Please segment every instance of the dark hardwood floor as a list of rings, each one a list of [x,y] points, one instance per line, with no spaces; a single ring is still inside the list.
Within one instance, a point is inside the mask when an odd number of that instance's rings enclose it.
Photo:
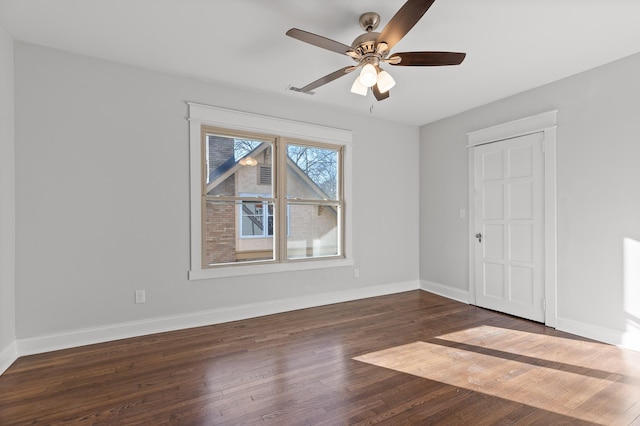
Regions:
[[[539,324],[470,306],[418,290],[409,292],[246,320],[99,344],[19,358],[0,378],[0,424],[80,424],[117,425],[136,424],[225,425],[258,424],[294,425],[385,424],[451,424],[472,425],[495,424],[640,424],[640,354],[568,335]]]

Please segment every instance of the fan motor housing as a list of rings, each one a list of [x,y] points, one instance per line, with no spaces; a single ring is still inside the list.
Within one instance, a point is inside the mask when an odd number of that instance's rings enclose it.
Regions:
[[[353,42],[351,46],[358,54],[362,56],[367,54],[371,54],[375,53],[376,49],[376,41],[380,33],[374,32],[368,32],[357,37]]]

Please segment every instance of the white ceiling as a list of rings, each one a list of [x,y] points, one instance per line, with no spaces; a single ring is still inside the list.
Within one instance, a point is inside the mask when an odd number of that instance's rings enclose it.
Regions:
[[[319,88],[313,96],[287,91],[289,85],[301,87],[329,73],[354,63],[350,58],[284,36],[288,29],[295,27],[347,44],[362,33],[357,21],[361,13],[374,11],[382,15],[379,32],[406,0],[33,0],[0,0],[0,25],[16,39],[158,71],[267,92],[280,96],[416,125],[422,125],[561,78],[640,52],[640,0],[437,0],[413,29],[394,48],[395,52],[433,50],[467,52],[463,65],[450,67],[386,67],[397,82],[388,99],[378,103],[371,95],[364,97],[350,93],[354,73]]]

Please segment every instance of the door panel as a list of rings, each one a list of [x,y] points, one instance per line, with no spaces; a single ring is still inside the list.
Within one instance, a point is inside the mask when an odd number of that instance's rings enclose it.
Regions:
[[[532,224],[514,224],[509,226],[509,238],[510,260],[520,262],[527,262],[531,263],[534,261],[533,250],[534,230]]]
[[[526,267],[520,267],[511,265],[510,270],[510,279],[511,283],[519,283],[511,287],[511,298],[513,302],[525,305],[529,305],[533,304],[535,291],[534,290],[533,269]]]
[[[533,146],[521,146],[509,150],[508,152],[509,178],[525,177],[529,177],[533,175],[533,165],[531,160],[533,157]]]
[[[482,158],[482,176],[483,182],[488,182],[494,180],[502,180],[504,176],[504,166],[503,157],[501,152],[487,152]]]
[[[483,217],[486,219],[502,219],[504,212],[504,195],[503,184],[499,183],[488,183],[483,186],[483,196],[484,200],[483,205]]]
[[[544,321],[543,301],[544,297],[543,245],[544,226],[543,219],[543,185],[544,167],[542,151],[543,134],[539,133],[474,147],[475,233],[482,233],[481,239],[476,240],[475,259],[476,305],[538,321]]]
[[[484,231],[484,258],[487,260],[498,260],[503,261],[505,253],[504,250],[505,248],[503,243],[504,237],[504,225],[500,224],[490,224],[485,226]]]
[[[491,297],[499,299],[504,299],[504,292],[505,288],[504,283],[504,264],[500,263],[492,263],[488,261],[484,265],[484,287],[483,292],[485,297]]]
[[[513,183],[508,186],[509,190],[509,219],[533,219],[533,182],[520,182],[518,183]]]

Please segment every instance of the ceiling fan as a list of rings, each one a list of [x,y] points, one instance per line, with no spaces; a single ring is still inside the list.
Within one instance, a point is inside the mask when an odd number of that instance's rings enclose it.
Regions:
[[[408,0],[396,13],[380,33],[374,31],[380,23],[380,15],[374,12],[365,13],[360,16],[359,22],[362,29],[366,32],[355,39],[351,46],[308,32],[295,28],[290,29],[286,34],[291,37],[318,47],[349,56],[358,64],[343,68],[325,76],[301,88],[292,90],[307,93],[361,67],[361,72],[351,88],[351,92],[365,96],[370,88],[378,101],[388,98],[390,89],[394,86],[395,82],[389,73],[383,70],[380,65],[384,63],[396,66],[433,66],[458,65],[465,59],[466,53],[432,51],[428,52],[407,52],[391,54],[391,49],[406,35],[428,10],[435,0]]]

